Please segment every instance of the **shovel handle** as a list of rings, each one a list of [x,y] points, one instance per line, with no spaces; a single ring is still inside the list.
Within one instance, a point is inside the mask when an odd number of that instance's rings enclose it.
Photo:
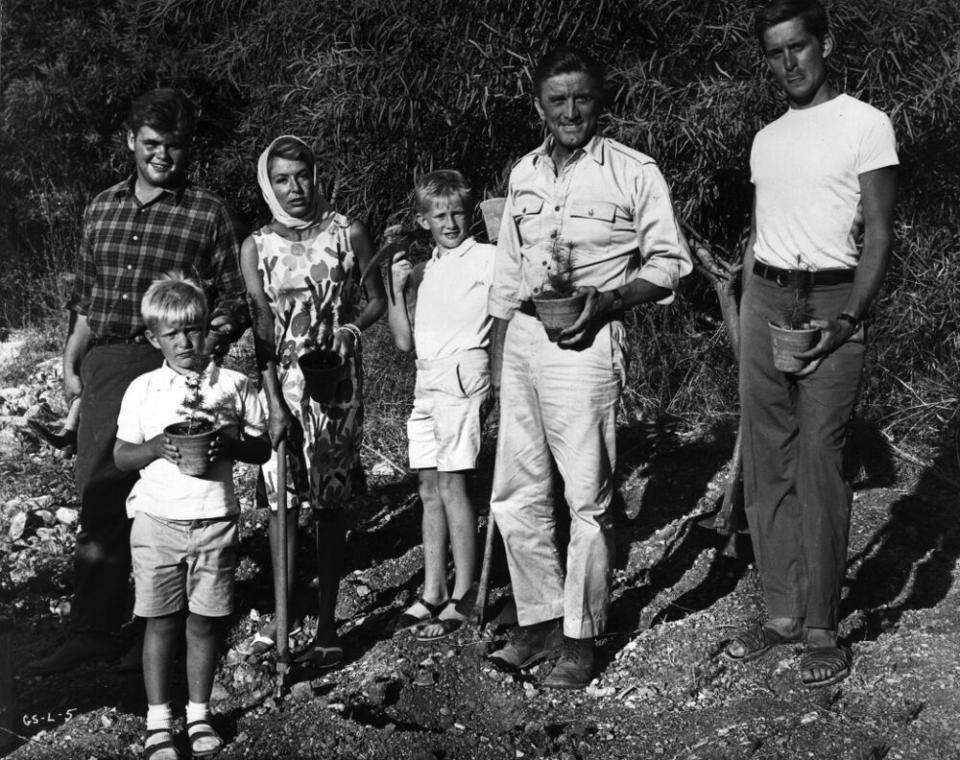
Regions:
[[[287,477],[286,440],[281,440],[277,447],[277,543],[280,549],[277,553],[274,582],[275,602],[276,642],[278,662],[283,664],[284,668],[289,659],[288,582],[287,531]]]
[[[489,590],[489,582],[493,549],[493,543],[496,527],[493,511],[489,510],[488,515],[483,558],[477,596],[477,622],[478,628],[482,629],[484,624]]]

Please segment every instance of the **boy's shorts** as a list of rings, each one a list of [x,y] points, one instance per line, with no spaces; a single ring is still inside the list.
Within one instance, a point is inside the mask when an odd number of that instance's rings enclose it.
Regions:
[[[436,468],[441,471],[461,471],[475,468],[481,441],[481,410],[490,393],[491,387],[488,353],[482,349],[472,349],[442,359],[418,361],[413,410],[407,424],[410,466],[416,469]]]
[[[232,614],[238,537],[236,516],[201,520],[168,520],[139,511],[135,515],[130,535],[132,563],[135,583],[135,615],[146,618],[161,617],[179,612],[186,608],[192,613],[210,617],[221,617]]]

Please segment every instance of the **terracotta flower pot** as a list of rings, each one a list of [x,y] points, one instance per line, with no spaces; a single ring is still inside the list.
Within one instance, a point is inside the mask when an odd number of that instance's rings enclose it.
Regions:
[[[207,471],[209,463],[209,450],[212,440],[217,434],[218,430],[212,423],[204,421],[197,423],[181,422],[171,424],[164,428],[164,434],[178,449],[181,456],[177,466],[181,473],[192,476],[202,475]]]
[[[551,342],[556,342],[561,331],[573,324],[582,312],[588,294],[584,293],[568,296],[562,296],[553,291],[544,291],[532,297],[538,316],[546,331],[548,338]]]
[[[775,368],[786,373],[796,373],[803,369],[808,363],[795,358],[795,355],[807,351],[816,344],[820,336],[820,328],[812,327],[798,329],[784,328],[773,322],[769,322],[773,359]]]
[[[337,386],[344,377],[345,365],[343,358],[338,352],[318,349],[304,354],[299,358],[298,363],[304,378],[307,392],[311,399],[322,404],[332,403],[336,397]]]

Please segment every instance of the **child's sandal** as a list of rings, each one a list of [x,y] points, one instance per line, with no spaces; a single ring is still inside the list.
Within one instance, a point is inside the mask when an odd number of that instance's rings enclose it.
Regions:
[[[194,758],[200,758],[211,757],[221,751],[225,745],[221,737],[207,720],[197,720],[187,724],[188,736],[191,748],[191,753]],[[215,740],[209,746],[205,740]]]
[[[143,753],[143,760],[180,760],[180,754],[173,737],[173,729],[165,728],[147,730]],[[164,735],[168,738],[160,738],[156,741],[150,742],[151,737]]]

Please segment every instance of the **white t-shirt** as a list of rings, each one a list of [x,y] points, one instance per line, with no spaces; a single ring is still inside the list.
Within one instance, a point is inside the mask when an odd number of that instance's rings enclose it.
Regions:
[[[487,306],[489,291],[492,284],[496,249],[493,245],[479,243],[470,236],[454,249],[434,249],[432,258],[427,262],[418,292],[414,323],[414,338],[418,360],[433,360],[446,357],[461,351],[488,347],[492,318],[488,315]]]
[[[782,116],[759,131],[754,140],[750,158],[751,178],[755,187],[757,236],[754,252],[757,261],[785,269],[854,268],[858,260],[857,238],[863,230],[859,176],[867,172],[899,164],[892,124],[884,112],[842,93],[825,103],[805,109],[790,109]]]
[[[220,457],[200,477],[181,474],[176,465],[160,457],[144,467],[126,502],[127,514],[131,518],[137,510],[165,519],[176,520],[212,519],[235,514],[238,510],[233,485],[232,460]],[[135,378],[125,391],[118,419],[117,439],[139,445],[160,434],[166,426],[185,419],[183,404],[189,390],[185,376],[176,372],[165,363],[159,368]],[[215,417],[223,435],[238,437],[241,428],[248,437],[262,436],[267,430],[265,413],[252,382],[241,373],[218,367],[212,361],[202,374],[200,388],[205,407],[215,411],[207,417]]]

